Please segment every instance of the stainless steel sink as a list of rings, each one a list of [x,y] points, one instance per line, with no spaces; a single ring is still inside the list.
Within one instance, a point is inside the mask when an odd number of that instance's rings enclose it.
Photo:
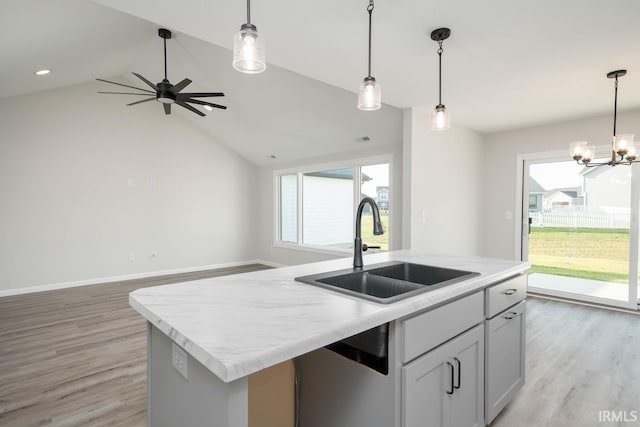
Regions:
[[[401,262],[388,262],[384,263],[371,265],[363,270],[348,269],[300,277],[295,280],[305,283],[333,290],[380,303],[390,303],[443,287],[479,275],[479,273],[433,266]]]

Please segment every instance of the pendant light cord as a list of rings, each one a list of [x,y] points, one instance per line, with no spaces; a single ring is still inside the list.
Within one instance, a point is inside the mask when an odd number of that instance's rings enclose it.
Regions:
[[[250,13],[250,0],[247,0],[247,24],[251,24]]]
[[[616,132],[617,112],[617,104],[618,84],[618,78],[616,74],[615,81],[615,88],[614,107],[614,116],[613,133],[614,138],[616,136]]]
[[[369,22],[368,45],[368,78],[371,78],[371,54],[372,26],[372,14],[374,7],[374,1],[370,0],[367,9],[369,16]]]
[[[437,52],[439,56],[439,105],[442,105],[441,99],[442,89],[442,56],[443,50],[442,46],[443,42],[442,40],[438,40],[439,48]]]

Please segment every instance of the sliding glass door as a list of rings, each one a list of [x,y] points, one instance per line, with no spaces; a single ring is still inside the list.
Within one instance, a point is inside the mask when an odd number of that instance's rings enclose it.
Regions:
[[[640,188],[635,167],[626,166],[585,168],[572,161],[565,161],[566,157],[561,160],[551,159],[525,160],[523,164],[522,247],[523,258],[532,264],[529,279],[530,292],[545,294],[629,308],[637,308],[638,282],[638,193]]]

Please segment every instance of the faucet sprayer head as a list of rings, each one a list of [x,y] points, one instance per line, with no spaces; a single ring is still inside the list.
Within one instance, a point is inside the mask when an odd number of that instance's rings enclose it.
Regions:
[[[376,220],[375,222],[374,220],[374,227],[373,234],[376,235],[380,235],[384,234],[384,230],[382,224],[380,220]]]

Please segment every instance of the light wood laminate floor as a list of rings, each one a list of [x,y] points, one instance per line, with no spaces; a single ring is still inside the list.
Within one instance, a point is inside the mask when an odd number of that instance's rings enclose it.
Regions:
[[[265,266],[254,265],[217,270],[0,298],[0,426],[21,427],[48,425],[59,426],[114,426],[143,427],[146,422],[146,331],[144,320],[128,306],[128,294],[136,288],[263,269]],[[640,315],[631,314],[543,299],[529,298],[527,318],[527,383],[507,408],[500,414],[491,427],[537,427],[632,426],[640,423],[598,423],[599,410],[640,412]]]
[[[128,293],[139,288],[266,269],[263,265],[244,266],[112,283],[5,297],[0,298],[0,427],[53,426],[112,426],[141,427],[146,425],[146,322],[128,305]]]
[[[494,421],[490,427],[539,427],[640,426],[640,315],[538,298],[529,298],[527,305],[527,320],[526,383],[506,409]],[[634,422],[600,422],[600,411],[626,411],[628,421],[632,416],[632,411],[636,411],[638,420]]]

